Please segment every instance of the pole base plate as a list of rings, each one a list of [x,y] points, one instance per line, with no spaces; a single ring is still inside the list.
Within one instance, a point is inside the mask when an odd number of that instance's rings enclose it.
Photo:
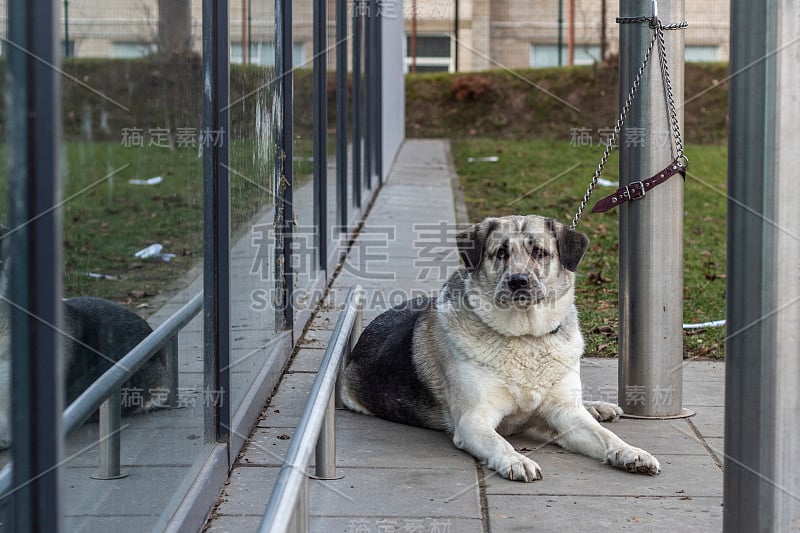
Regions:
[[[129,476],[129,473],[125,472],[121,472],[115,476],[103,476],[99,473],[91,474],[90,477],[91,479],[100,480],[113,480],[125,478]]]
[[[659,416],[655,415],[651,416],[643,415],[636,415],[624,413],[619,418],[635,419],[652,420],[666,420],[688,418],[693,416],[697,413],[691,409],[683,408],[680,414]]]

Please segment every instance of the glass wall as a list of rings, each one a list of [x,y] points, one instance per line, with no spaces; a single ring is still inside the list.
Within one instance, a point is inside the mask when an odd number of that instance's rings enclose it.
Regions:
[[[62,91],[63,137],[61,158],[64,188],[63,223],[65,322],[66,333],[94,350],[77,349],[70,339],[65,339],[66,404],[73,402],[92,382],[202,289],[203,151],[222,141],[221,132],[202,129],[202,66],[200,38],[199,11],[191,1],[126,3],[73,0],[60,6],[62,38],[72,43],[63,63]],[[208,452],[204,438],[204,407],[219,395],[204,385],[202,317],[200,313],[178,336],[177,368],[172,369],[166,353],[156,354],[121,390],[121,478],[99,480],[100,435],[96,415],[65,440],[64,505],[67,531],[146,530],[152,528],[196,461]]]
[[[280,195],[281,186],[275,172],[276,154],[276,129],[280,119],[281,105],[275,69],[275,23],[274,2],[267,0],[231,4],[230,31],[232,46],[238,43],[240,52],[244,41],[249,43],[250,55],[231,65],[230,125],[231,129],[230,162],[229,170],[231,197],[231,247],[230,251],[231,279],[231,363],[230,370],[232,413],[236,412],[259,373],[271,355],[274,342],[280,337],[275,304],[279,286],[276,281],[275,245],[276,195]],[[262,54],[267,49],[272,55],[268,62]]]
[[[38,490],[42,480],[33,474],[12,487],[10,449],[15,450],[15,472],[28,472],[23,461],[45,451],[60,459],[53,478],[56,490],[43,497],[58,522],[63,514],[66,531],[161,530],[171,521],[193,482],[215,469],[225,469],[238,452],[324,288],[330,264],[319,247],[342,251],[339,226],[354,223],[353,179],[354,127],[359,122],[358,147],[365,134],[365,60],[340,90],[348,109],[336,108],[336,72],[365,55],[365,42],[351,46],[352,12],[338,20],[334,1],[323,14],[324,0],[204,2],[197,0],[139,0],[132,2],[15,0],[20,27],[36,26],[35,35],[45,35],[48,20],[58,26],[57,57],[39,56],[21,47],[14,77],[0,76],[3,137],[0,152],[0,223],[7,222],[9,189],[16,186],[19,207],[39,209],[2,241],[0,264],[0,488],[0,509],[23,509],[20,486]],[[58,80],[41,92],[54,100],[47,108],[62,124],[40,120],[47,114],[16,113],[38,89],[22,71],[34,67]],[[36,436],[13,448],[9,420],[22,401],[10,406],[12,388],[50,417],[17,417]],[[52,377],[64,366],[58,386],[27,368],[13,388],[9,359],[13,351],[45,363]],[[21,279],[8,279],[14,252],[30,247],[41,255],[19,270]],[[47,320],[6,297],[10,287],[33,302],[55,314]],[[9,0],[0,0],[0,32],[5,44],[0,69],[7,70]],[[9,316],[19,307],[15,322],[47,334],[9,339]],[[204,51],[204,35],[217,39],[231,66]],[[29,117],[35,137],[23,137],[10,117]],[[142,339],[161,326],[157,350],[146,353]],[[126,375],[120,387],[96,387],[116,372]],[[209,486],[199,515],[211,506],[220,487]],[[8,159],[23,153],[37,164],[16,168]],[[63,350],[63,357],[42,342],[49,334]],[[1,514],[0,531],[15,528],[9,514]],[[14,134],[21,151],[9,154],[7,136]],[[204,117],[230,115],[212,129]],[[61,441],[61,409],[71,405],[63,419],[68,435]],[[106,407],[101,425],[96,408],[107,397]],[[139,368],[129,358],[137,353],[146,359]],[[353,76],[359,80],[358,99],[352,97]],[[35,229],[50,220],[50,235]],[[26,338],[37,338],[38,346],[26,345]],[[86,417],[72,416],[86,405]],[[48,163],[60,170],[47,174]]]

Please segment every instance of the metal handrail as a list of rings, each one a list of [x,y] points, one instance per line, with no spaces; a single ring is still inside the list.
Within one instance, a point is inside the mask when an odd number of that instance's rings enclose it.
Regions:
[[[184,305],[95,381],[64,410],[62,424],[65,437],[81,426],[113,393],[151,358],[177,335],[202,309],[203,301],[202,290]],[[0,471],[0,498],[4,497],[11,489],[13,474],[13,463],[9,462]]]
[[[334,477],[330,471],[330,465],[325,465],[331,457],[325,457],[324,449],[332,447],[333,427],[332,421],[333,411],[333,391],[343,363],[343,356],[351,347],[360,331],[364,292],[360,286],[356,285],[349,290],[344,308],[338,320],[309,395],[302,417],[296,428],[269,502],[259,528],[259,533],[283,533],[292,529],[299,531],[308,531],[308,497],[307,470],[313,451],[317,448],[317,470],[321,467],[329,471],[320,477],[327,478]],[[320,432],[324,424],[330,432]]]

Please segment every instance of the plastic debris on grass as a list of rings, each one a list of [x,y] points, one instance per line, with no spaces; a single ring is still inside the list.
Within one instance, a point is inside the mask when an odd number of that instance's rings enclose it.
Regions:
[[[497,156],[489,156],[485,157],[470,157],[466,160],[470,163],[479,162],[489,162],[494,163],[499,161],[499,157]]]
[[[163,182],[163,176],[157,176],[155,177],[144,180],[138,179],[132,179],[128,180],[129,184],[136,185],[155,185],[159,184]]]
[[[136,252],[134,256],[141,259],[159,259],[165,262],[170,262],[172,258],[176,257],[176,254],[168,253],[162,253],[163,245],[159,243],[154,243],[147,247]]]

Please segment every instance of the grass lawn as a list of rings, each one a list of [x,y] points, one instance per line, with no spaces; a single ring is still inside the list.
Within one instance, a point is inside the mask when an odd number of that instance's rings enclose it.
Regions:
[[[91,295],[105,297],[132,307],[138,307],[171,285],[202,260],[202,219],[203,185],[202,161],[196,148],[125,147],[118,142],[85,143],[69,142],[64,145],[62,164],[65,174],[63,197],[65,296]],[[253,156],[255,149],[252,142],[234,141],[231,147],[231,213],[233,232],[247,222],[261,207],[272,205],[272,164]],[[153,243],[163,243],[165,252],[177,254],[170,262],[137,259],[133,253]],[[161,184],[149,186],[129,184],[130,179],[146,180],[158,176],[164,178]],[[310,172],[310,162],[296,166],[296,173]],[[0,203],[0,221],[7,221],[5,201]],[[5,146],[0,150],[0,168],[6,169]],[[6,197],[7,179],[0,179],[0,194]],[[99,279],[88,276],[89,272],[111,276],[116,279]]]
[[[577,208],[601,155],[602,147],[573,147],[567,141],[529,140],[467,139],[452,142],[455,161],[464,192],[470,219],[475,222],[487,216],[535,213],[569,223]],[[727,148],[719,145],[688,146],[686,153],[691,160],[685,188],[684,281],[684,322],[693,323],[723,319],[725,315],[726,261],[726,192]],[[618,209],[599,215],[590,212],[593,202],[612,192],[613,187],[598,187],[578,227],[591,238],[590,248],[579,269],[576,288],[577,303],[587,344],[586,354],[592,356],[617,356],[618,257]],[[725,328],[713,328],[685,333],[685,358],[724,358]],[[618,181],[618,165],[615,151],[602,177],[611,181]],[[498,162],[468,162],[469,157],[499,156]]]

